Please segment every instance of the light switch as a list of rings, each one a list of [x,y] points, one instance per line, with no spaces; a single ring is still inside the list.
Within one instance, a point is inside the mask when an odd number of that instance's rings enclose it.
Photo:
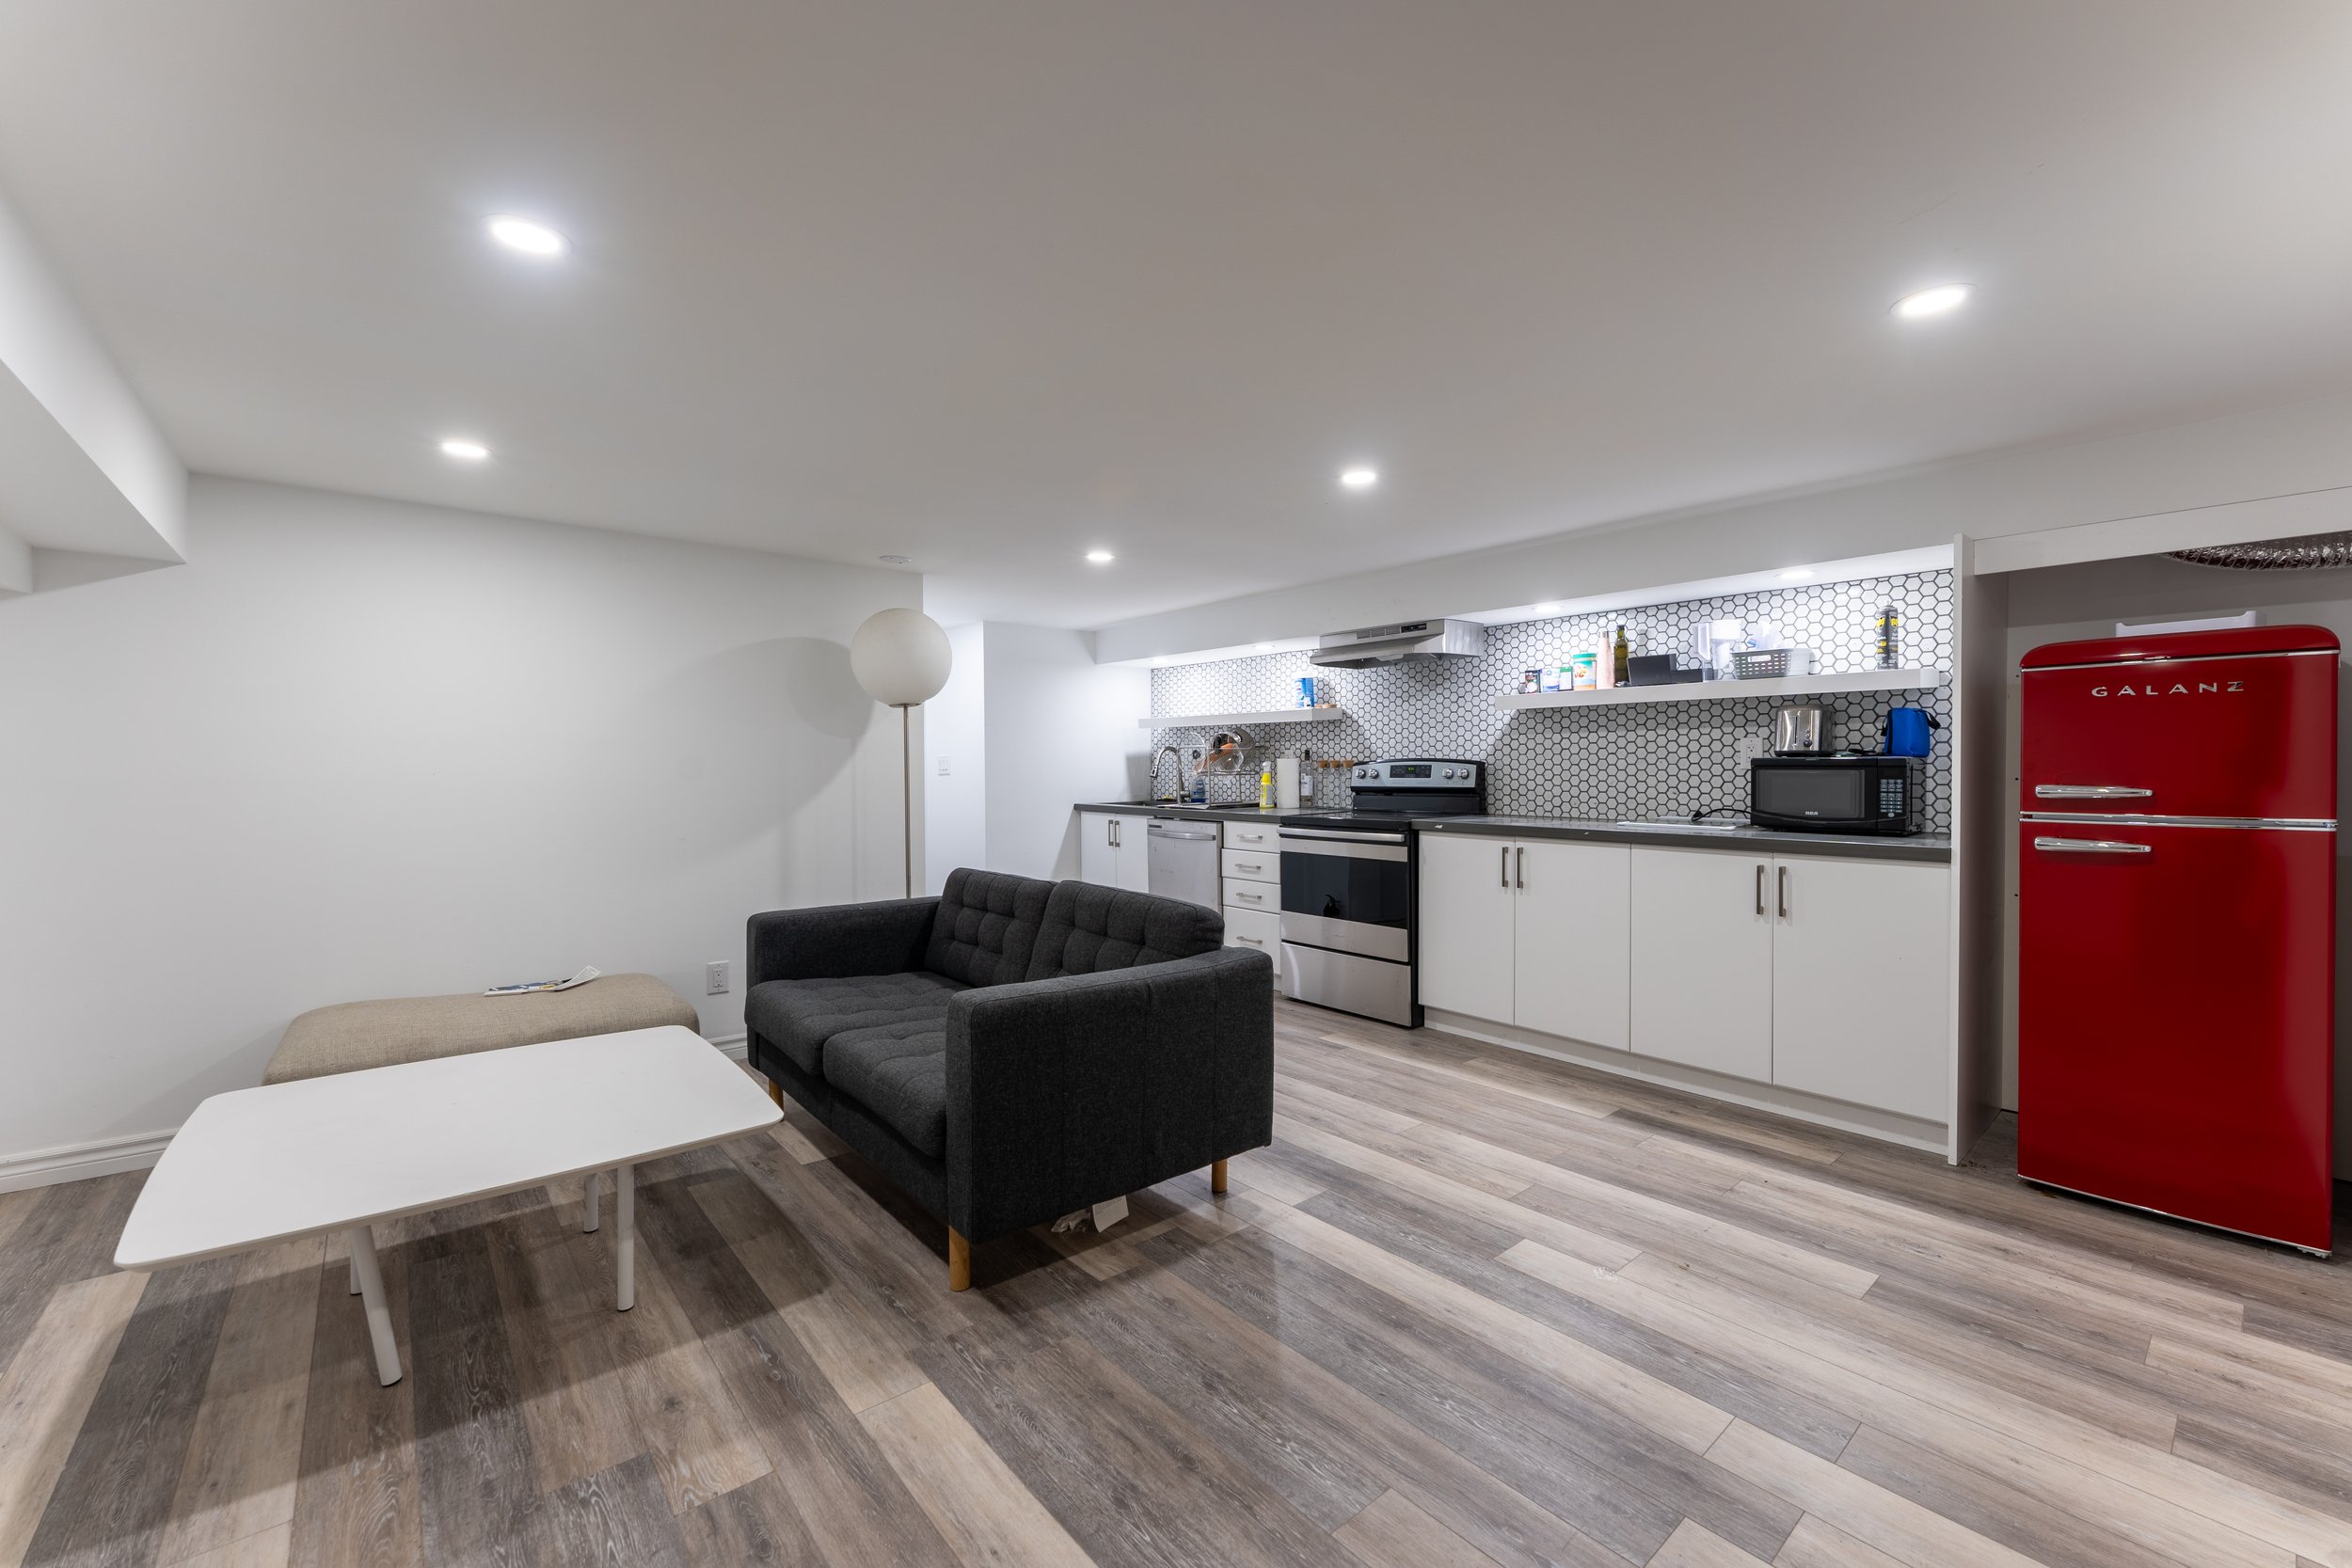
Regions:
[[[937,776],[945,777],[950,775],[950,758],[948,754],[942,753],[937,757]]]

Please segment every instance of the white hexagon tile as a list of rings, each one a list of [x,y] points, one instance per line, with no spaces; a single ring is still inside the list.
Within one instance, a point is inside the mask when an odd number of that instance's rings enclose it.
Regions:
[[[1522,670],[1564,664],[1575,652],[1600,649],[1621,620],[1635,652],[1688,654],[1700,622],[1726,618],[1772,625],[1792,643],[1812,648],[1817,673],[1873,668],[1878,609],[1891,602],[1901,615],[1901,665],[1947,671],[1951,658],[1955,593],[1949,570],[1852,581],[1804,585],[1591,615],[1489,626],[1483,656],[1356,671],[1316,670],[1301,651],[1159,669],[1152,673],[1152,712],[1162,715],[1289,707],[1300,676],[1313,674],[1345,716],[1328,721],[1262,727],[1251,733],[1264,754],[1351,760],[1405,757],[1471,759],[1487,764],[1489,810],[1497,814],[1606,818],[1746,806],[1746,769],[1737,749],[1742,736],[1769,737],[1772,711],[1788,700],[1772,698],[1498,711],[1491,699],[1518,689]],[[1949,725],[1948,686],[1821,695],[1833,746],[1876,750],[1889,708],[1916,705]],[[1951,783],[1947,731],[1939,729],[1924,769],[1926,832],[1950,832]],[[1255,800],[1256,778],[1211,777],[1212,800]],[[1208,744],[1210,730],[1175,726],[1153,735],[1190,752]],[[1340,774],[1315,771],[1320,792],[1343,786]],[[1168,762],[1159,760],[1159,784],[1168,787]]]

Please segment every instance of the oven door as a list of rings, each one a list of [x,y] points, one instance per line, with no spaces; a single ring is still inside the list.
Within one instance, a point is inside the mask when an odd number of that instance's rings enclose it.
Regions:
[[[1406,832],[1398,831],[1350,831],[1282,827],[1280,936],[1284,942],[1400,962],[1409,961],[1412,876],[1410,846]]]

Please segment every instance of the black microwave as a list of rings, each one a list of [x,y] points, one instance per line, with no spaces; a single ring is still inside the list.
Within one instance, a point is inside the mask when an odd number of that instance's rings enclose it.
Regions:
[[[1883,754],[1758,756],[1751,760],[1749,816],[1754,825],[1770,829],[1898,835],[1919,832],[1923,810],[1920,758]]]

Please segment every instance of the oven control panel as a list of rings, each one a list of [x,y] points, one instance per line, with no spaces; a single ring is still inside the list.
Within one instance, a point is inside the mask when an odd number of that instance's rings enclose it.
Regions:
[[[1359,765],[1352,771],[1352,782],[1357,787],[1435,788],[1466,789],[1478,785],[1481,763],[1459,759],[1381,760]]]

